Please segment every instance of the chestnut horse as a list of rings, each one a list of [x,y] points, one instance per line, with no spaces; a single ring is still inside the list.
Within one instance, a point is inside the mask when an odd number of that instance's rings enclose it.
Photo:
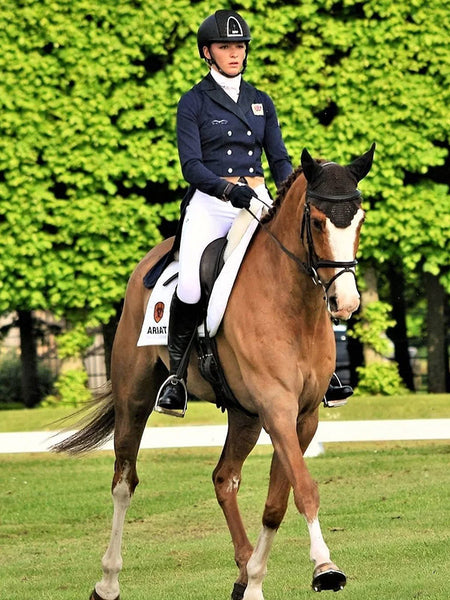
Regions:
[[[335,367],[335,345],[331,318],[346,319],[360,306],[354,271],[360,232],[364,216],[357,184],[370,171],[375,145],[346,167],[314,160],[305,149],[302,154],[302,164],[284,183],[272,208],[259,227],[245,256],[227,306],[222,324],[216,336],[218,352],[227,382],[243,409],[232,407],[228,409],[228,433],[220,459],[213,473],[215,492],[229,528],[239,573],[232,592],[232,600],[263,600],[262,585],[273,540],[285,514],[291,487],[298,512],[305,517],[310,537],[310,557],[314,564],[312,588],[316,591],[342,589],[347,578],[332,560],[318,521],[319,497],[317,486],[310,476],[303,456],[317,429],[319,408]],[[143,431],[154,406],[156,394],[167,373],[168,356],[166,347],[136,347],[150,292],[143,285],[144,274],[171,248],[172,240],[167,240],[147,254],[129,279],[123,311],[113,345],[110,388],[97,398],[97,412],[83,429],[56,446],[56,450],[76,453],[96,447],[114,430],[115,470],[112,486],[114,509],[110,544],[102,560],[103,576],[92,593],[91,600],[115,600],[119,598],[119,573],[122,567],[121,544],[125,515],[138,482],[136,460]],[[262,428],[269,434],[274,448],[267,499],[262,518],[262,527],[255,548],[248,539],[237,504],[242,465],[256,444]],[[215,402],[213,389],[199,374],[194,350],[189,365],[188,390],[198,398]]]

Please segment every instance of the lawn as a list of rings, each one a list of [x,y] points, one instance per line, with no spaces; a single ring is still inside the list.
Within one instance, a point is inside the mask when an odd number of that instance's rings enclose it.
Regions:
[[[307,461],[312,474],[321,487],[321,524],[335,561],[348,575],[348,585],[338,598],[353,600],[448,600],[450,516],[448,498],[450,479],[448,446],[442,442],[394,443],[328,445],[325,454]],[[114,456],[109,452],[100,452],[78,458],[42,454],[0,455],[0,541],[0,598],[7,600],[87,600],[93,585],[101,573],[100,561],[109,539],[111,513],[110,484]],[[128,514],[123,546],[122,600],[228,600],[236,573],[228,531],[214,496],[210,477],[221,449],[141,450],[138,465],[141,481]],[[302,600],[315,597],[310,588],[312,568],[308,558],[309,546],[306,525],[291,503],[271,554],[265,588],[265,600]],[[240,500],[251,541],[256,539],[266,492],[271,448],[257,447],[244,466]]]
[[[410,394],[401,396],[388,397],[382,396],[353,396],[345,407],[338,409],[326,409],[322,407],[320,413],[320,419],[325,421],[393,419],[444,418],[450,418],[450,394]],[[44,408],[5,410],[0,411],[0,432],[48,430],[60,429],[62,424],[57,421],[72,414],[75,409],[68,407]],[[185,419],[176,419],[155,413],[151,415],[147,425],[154,427],[165,426],[199,425],[206,424],[216,425],[226,423],[226,416],[213,405],[202,402],[190,402]],[[71,424],[69,421],[63,425]]]

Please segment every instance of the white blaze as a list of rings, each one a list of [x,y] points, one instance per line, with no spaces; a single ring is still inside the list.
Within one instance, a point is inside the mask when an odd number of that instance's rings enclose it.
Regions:
[[[331,260],[342,262],[349,262],[354,260],[355,244],[358,231],[364,216],[364,210],[358,209],[349,226],[345,228],[335,227],[327,217],[327,223],[328,239],[332,255]],[[337,308],[336,315],[342,314],[342,318],[347,318],[359,307],[359,294],[356,285],[355,276],[351,273],[347,272],[340,275],[332,285],[328,293],[329,296],[335,296],[337,303]],[[338,268],[334,271],[337,273],[342,269]],[[353,273],[356,269],[352,268]]]

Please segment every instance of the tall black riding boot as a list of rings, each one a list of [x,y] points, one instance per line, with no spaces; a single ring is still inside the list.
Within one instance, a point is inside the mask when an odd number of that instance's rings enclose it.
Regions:
[[[159,390],[154,411],[179,417],[183,417],[185,413],[187,404],[187,391],[185,382],[191,344],[199,319],[199,304],[187,304],[180,300],[175,292],[172,299],[170,311],[168,338],[168,347],[170,359],[170,374]]]
[[[347,385],[343,385],[335,372],[332,377],[327,391],[323,401],[325,407],[337,407],[344,406],[347,402],[347,398],[353,394],[353,390],[351,386]],[[332,383],[334,381],[339,385],[333,385]]]

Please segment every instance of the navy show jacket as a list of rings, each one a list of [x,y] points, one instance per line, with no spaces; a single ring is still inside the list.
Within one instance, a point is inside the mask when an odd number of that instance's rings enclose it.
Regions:
[[[183,175],[191,187],[213,196],[221,197],[227,184],[223,177],[232,176],[264,176],[261,159],[263,149],[277,188],[292,171],[292,165],[283,141],[274,105],[269,96],[241,79],[238,103],[234,102],[209,74],[205,78],[183,95],[178,104],[177,117],[177,127],[178,149]]]

